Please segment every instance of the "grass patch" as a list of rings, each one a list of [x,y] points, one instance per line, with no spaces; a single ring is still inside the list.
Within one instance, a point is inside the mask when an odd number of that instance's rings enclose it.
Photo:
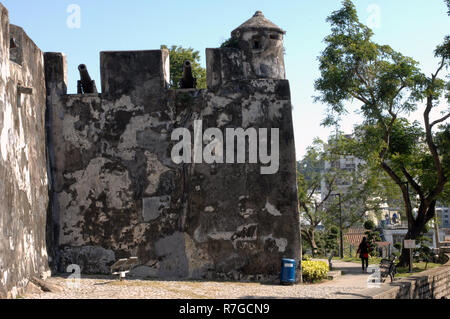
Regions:
[[[394,278],[405,278],[424,271],[430,269],[442,266],[442,264],[436,263],[428,263],[427,268],[425,268],[426,264],[425,262],[420,262],[418,263],[414,263],[413,266],[413,272],[409,274],[409,266],[403,267],[398,267],[397,269],[397,273]]]
[[[338,257],[334,257],[333,260],[348,262],[361,263],[361,259],[353,256],[351,257],[346,257],[342,258]],[[369,264],[378,264],[381,262],[382,258],[380,257],[369,257]]]

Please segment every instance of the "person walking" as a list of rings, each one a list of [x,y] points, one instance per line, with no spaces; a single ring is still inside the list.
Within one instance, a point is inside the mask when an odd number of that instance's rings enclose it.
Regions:
[[[363,273],[367,273],[369,254],[369,247],[366,236],[365,238],[364,236],[358,248],[356,255],[356,257],[358,257],[358,253],[362,261],[362,269]]]

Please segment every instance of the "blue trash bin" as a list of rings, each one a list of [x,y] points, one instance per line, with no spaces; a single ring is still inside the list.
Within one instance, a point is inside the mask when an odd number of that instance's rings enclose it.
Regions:
[[[296,283],[295,277],[296,261],[293,259],[282,259],[282,262],[280,280],[281,284],[286,285],[291,285]]]

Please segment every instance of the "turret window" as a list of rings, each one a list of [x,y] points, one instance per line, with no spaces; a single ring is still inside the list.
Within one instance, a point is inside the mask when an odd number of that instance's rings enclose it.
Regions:
[[[261,42],[258,38],[257,40],[253,40],[253,49],[254,49],[258,50],[262,48],[261,43]]]
[[[271,34],[270,37],[270,39],[275,40],[280,40],[281,38],[279,34]]]

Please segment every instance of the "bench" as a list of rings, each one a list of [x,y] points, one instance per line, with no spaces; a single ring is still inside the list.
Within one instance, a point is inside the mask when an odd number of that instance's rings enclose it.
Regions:
[[[389,276],[391,280],[391,284],[394,280],[394,277],[396,273],[396,268],[395,263],[397,259],[397,257],[392,258],[394,259],[382,259],[379,266],[380,268],[381,281],[384,283],[387,277]]]
[[[119,280],[122,281],[125,279],[126,275],[130,272],[133,267],[137,265],[138,261],[138,257],[131,257],[129,258],[121,259],[111,266],[111,273],[114,275],[119,275]]]

